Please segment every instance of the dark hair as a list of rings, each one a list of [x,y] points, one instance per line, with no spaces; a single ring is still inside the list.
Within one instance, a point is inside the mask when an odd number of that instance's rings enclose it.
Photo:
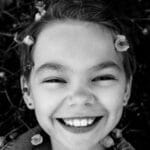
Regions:
[[[117,15],[119,15],[115,11],[115,10],[110,7],[112,5],[105,5],[104,1],[100,0],[52,0],[50,3],[46,13],[41,19],[41,20],[33,22],[25,31],[22,35],[24,37],[27,35],[31,35],[34,39],[35,43],[34,44],[36,43],[36,39],[39,34],[46,25],[51,22],[59,20],[69,20],[67,19],[75,20],[91,22],[107,27],[111,31],[116,34],[122,34],[126,36],[130,45],[130,47],[127,52],[122,52],[123,56],[123,63],[127,79],[128,79],[132,76],[135,71],[136,65],[134,56],[133,51],[133,47],[130,40],[128,33],[129,32],[127,26],[122,23],[122,17],[118,17]],[[30,72],[34,63],[32,59],[32,54],[34,45],[30,47],[24,44],[20,44],[20,55],[21,61],[22,75],[23,75],[28,79],[30,75]]]

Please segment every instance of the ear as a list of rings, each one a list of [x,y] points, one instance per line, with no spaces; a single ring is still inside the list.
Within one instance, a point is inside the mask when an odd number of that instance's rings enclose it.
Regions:
[[[25,103],[29,109],[34,109],[34,103],[30,93],[30,89],[28,81],[26,80],[24,76],[21,76],[20,80],[22,93],[23,94],[23,98]]]
[[[132,77],[130,77],[130,78],[127,82],[125,89],[124,100],[123,105],[126,106],[129,100],[131,95],[132,83]]]

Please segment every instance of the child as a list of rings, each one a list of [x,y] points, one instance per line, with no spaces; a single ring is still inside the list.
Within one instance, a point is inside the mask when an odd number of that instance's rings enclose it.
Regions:
[[[21,36],[22,40],[21,48],[21,63],[22,67],[21,84],[24,100],[28,108],[35,111],[36,118],[40,126],[26,133],[17,139],[9,148],[15,150],[45,149],[58,150],[104,150],[108,148],[117,149],[131,149],[135,149],[123,139],[124,147],[115,144],[113,139],[107,135],[114,133],[114,129],[120,120],[123,112],[123,107],[127,105],[131,91],[132,79],[135,69],[135,61],[132,52],[132,47],[124,26],[118,18],[114,16],[110,9],[104,5],[101,1],[92,0],[60,0],[56,2],[51,2],[47,11],[43,16],[32,24]]]

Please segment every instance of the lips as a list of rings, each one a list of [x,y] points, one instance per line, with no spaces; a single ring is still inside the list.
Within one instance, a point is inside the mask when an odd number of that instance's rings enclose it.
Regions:
[[[83,117],[67,118],[58,118],[56,119],[63,128],[71,132],[76,133],[84,133],[89,131],[96,127],[96,126],[98,123],[103,117],[104,116],[100,116],[98,117]]]

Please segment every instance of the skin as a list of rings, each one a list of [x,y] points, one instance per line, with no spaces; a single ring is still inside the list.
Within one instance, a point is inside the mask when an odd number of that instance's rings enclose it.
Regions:
[[[53,150],[91,150],[104,149],[100,142],[108,135],[120,120],[122,113],[124,101],[128,102],[131,87],[131,83],[126,80],[125,74],[122,62],[122,55],[114,50],[113,38],[111,32],[105,27],[90,23],[82,22],[67,21],[65,22],[57,22],[46,26],[39,35],[34,48],[33,56],[34,66],[31,72],[30,79],[28,82],[22,76],[22,87],[27,85],[30,90],[28,94],[24,95],[24,99],[27,105],[31,109],[35,109],[36,116],[39,123],[44,130],[51,138]],[[89,117],[87,116],[103,116],[103,117],[96,127],[90,131],[85,133],[78,133],[78,134],[70,132],[64,129],[56,119],[57,118]],[[33,105],[29,105],[30,102]]]

